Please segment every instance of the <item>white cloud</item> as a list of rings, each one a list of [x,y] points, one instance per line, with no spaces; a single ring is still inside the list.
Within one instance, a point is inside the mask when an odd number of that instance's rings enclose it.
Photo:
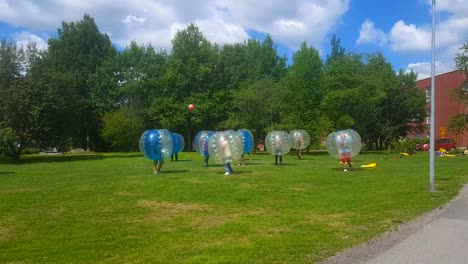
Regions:
[[[406,52],[417,51],[425,51],[430,50],[431,46],[431,31],[426,28],[419,28],[413,24],[407,24],[403,21],[400,20],[394,25],[389,34],[390,46],[393,50],[398,51]]]
[[[200,29],[203,33],[205,37],[211,41],[221,44],[230,43],[241,42],[248,39],[249,37],[247,33],[243,27],[239,25],[229,23],[225,23],[223,20],[214,18],[216,19],[198,20],[196,22]]]
[[[455,69],[454,59],[463,43],[468,40],[468,2],[465,0],[437,0],[436,5],[436,19],[437,23],[435,26],[435,43],[436,45],[435,54],[437,61],[435,66],[436,70],[436,74],[439,74],[451,71]],[[406,25],[403,21],[399,21],[394,26],[390,35],[392,50],[403,52],[429,52],[431,48],[431,42],[432,26],[427,26],[416,27],[415,25]],[[407,66],[407,70],[412,69],[418,73],[418,79],[430,77],[430,72],[431,62],[425,62],[411,63]],[[432,1],[428,0],[426,4],[431,5]],[[443,16],[439,13],[446,12]]]
[[[348,10],[349,4],[349,0],[311,0],[307,1],[301,0],[291,0],[287,1],[279,0],[263,1],[233,0],[225,0],[221,2],[221,6],[225,8],[234,22],[242,25],[246,28],[262,32],[270,33],[274,40],[285,44],[294,49],[298,47],[302,41],[306,41],[310,44],[318,47],[325,37],[333,28],[344,13]]]
[[[26,47],[29,42],[35,42],[36,44],[37,49],[41,50],[45,50],[48,46],[47,41],[44,39],[36,35],[29,32],[23,31],[21,32],[15,33],[13,36],[13,40],[19,45],[23,45],[21,46]]]
[[[466,17],[468,13],[468,4],[466,0],[437,0],[435,8],[436,12],[447,12],[452,14],[456,16],[459,16]],[[426,0],[427,4],[431,6],[432,4],[432,0]]]
[[[361,27],[358,40],[355,42],[358,44],[375,43],[379,45],[383,45],[387,43],[387,39],[386,35],[382,30],[378,29],[375,27],[373,22],[369,20],[365,20]]]
[[[418,62],[416,63],[412,63],[408,64],[406,71],[406,72],[410,72],[410,70],[412,70],[416,73],[418,74],[417,79],[419,80],[431,77],[431,63],[429,62]],[[435,66],[435,75],[437,75],[448,72],[453,70],[453,66],[444,62],[440,61],[436,61]]]
[[[132,24],[143,24],[146,20],[146,18],[144,17],[137,17],[132,15],[128,15],[124,20],[122,20],[123,23]]]
[[[183,28],[191,22],[196,22],[204,34],[210,41],[222,43],[242,42],[248,37],[247,30],[270,33],[275,41],[285,44],[292,48],[298,47],[300,43],[305,40],[310,44],[318,46],[332,29],[343,14],[348,10],[349,0],[259,0],[255,1],[245,0],[134,0],[130,1],[126,0],[43,0],[39,1],[31,0],[0,0],[0,21],[37,31],[54,32],[61,26],[61,21],[70,22],[80,20],[85,13],[89,13],[95,20],[101,31],[108,33],[113,41],[120,45],[125,46],[132,40],[145,43],[150,42],[158,48],[170,48],[172,39],[177,29]]]

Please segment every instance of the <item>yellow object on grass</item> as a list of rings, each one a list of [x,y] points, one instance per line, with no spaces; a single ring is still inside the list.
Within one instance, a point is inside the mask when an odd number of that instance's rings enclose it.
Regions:
[[[401,152],[403,153],[400,153],[400,155],[404,156],[408,156],[411,155],[405,152]]]
[[[443,156],[448,157],[456,157],[456,155],[452,154],[446,154]]]
[[[369,163],[371,164],[361,165],[362,168],[376,168],[376,165],[378,164],[374,163]]]

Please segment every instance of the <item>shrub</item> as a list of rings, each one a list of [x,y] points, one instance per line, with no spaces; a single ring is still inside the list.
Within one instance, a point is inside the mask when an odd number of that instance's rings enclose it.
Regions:
[[[39,153],[39,149],[31,147],[30,148],[26,148],[21,151],[21,154],[37,154]]]

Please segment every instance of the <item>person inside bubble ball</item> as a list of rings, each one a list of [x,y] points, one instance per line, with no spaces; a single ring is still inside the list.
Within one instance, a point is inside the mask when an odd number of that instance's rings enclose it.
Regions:
[[[343,133],[343,134],[340,135],[340,140],[339,144],[340,148],[340,153],[341,161],[343,166],[343,170],[346,171],[351,170],[352,167],[351,162],[351,156],[350,139],[349,135]]]
[[[164,163],[164,159],[162,158],[159,160],[154,160],[153,164],[153,168],[154,174],[159,174],[161,171],[161,169]]]
[[[279,161],[279,165],[282,166],[282,143],[283,143],[279,135],[277,135],[279,134],[275,135],[274,142],[275,161],[275,165],[278,165],[278,159]]]
[[[202,142],[202,147],[204,159],[204,167],[208,167],[209,166],[208,164],[209,158],[208,143],[208,139],[205,137],[203,137]]]
[[[223,156],[225,163],[224,162],[225,175],[231,175],[233,172],[233,170],[230,163],[231,161],[232,154],[230,146],[226,138],[225,137],[221,137],[220,142],[220,148],[223,152]]]
[[[244,155],[246,154],[242,154],[239,160],[238,166],[245,166],[245,160]]]
[[[297,155],[298,159],[301,159],[302,155],[302,148],[304,140],[303,139],[302,135],[296,135],[295,140],[296,140],[295,144],[296,142],[297,150]]]

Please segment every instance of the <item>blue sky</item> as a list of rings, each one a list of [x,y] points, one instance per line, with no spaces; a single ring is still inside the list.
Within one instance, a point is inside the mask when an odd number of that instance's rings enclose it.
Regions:
[[[280,55],[285,54],[290,58],[302,41],[317,48],[324,59],[330,50],[330,39],[333,34],[337,35],[347,51],[372,53],[380,50],[396,69],[415,70],[421,79],[430,75],[430,42],[432,17],[431,12],[431,0],[287,0],[156,0],[87,0],[73,1],[51,0],[0,0],[0,38],[10,38],[21,44],[34,39],[39,47],[46,48],[48,38],[55,36],[57,28],[61,26],[61,21],[75,21],[81,19],[84,13],[90,14],[95,20],[101,31],[107,33],[116,46],[124,47],[132,40],[142,43],[151,43],[157,48],[170,50],[171,46],[170,42],[176,32],[192,22],[196,23],[209,40],[221,44],[239,42],[252,37],[262,39],[266,33],[270,34],[277,45]],[[453,59],[463,43],[468,41],[468,0],[436,0],[436,15],[436,72],[440,74],[454,69]]]

